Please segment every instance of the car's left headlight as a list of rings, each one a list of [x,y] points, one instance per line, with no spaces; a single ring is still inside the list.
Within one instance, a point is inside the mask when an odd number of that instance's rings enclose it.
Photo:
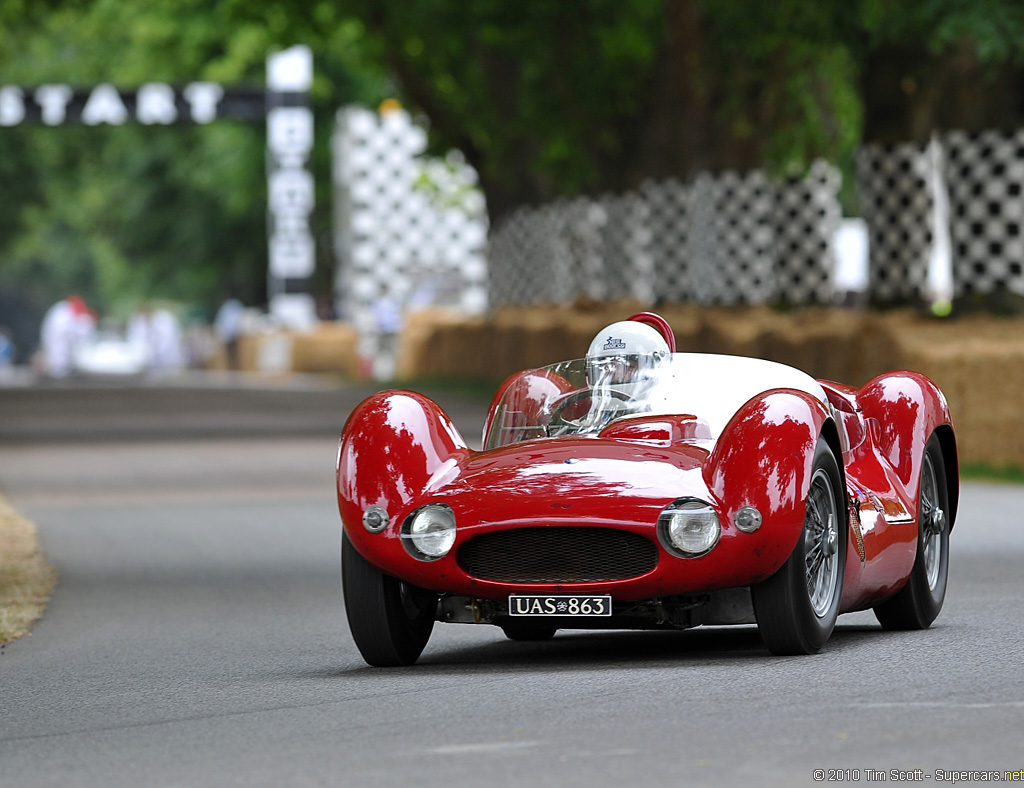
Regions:
[[[455,518],[452,509],[444,504],[429,504],[417,510],[405,520],[402,530],[402,540],[410,554],[422,560],[435,560],[444,556],[449,552],[454,544],[456,532]]]
[[[698,557],[707,553],[716,545],[721,533],[720,522],[716,511],[709,503],[695,499],[680,499],[668,505],[662,512],[658,519],[657,530],[662,545],[671,552],[682,557],[691,558]]]

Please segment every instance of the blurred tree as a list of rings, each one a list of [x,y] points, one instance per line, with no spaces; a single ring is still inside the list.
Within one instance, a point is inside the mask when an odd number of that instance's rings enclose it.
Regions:
[[[1024,6],[1019,0],[922,0],[906,5],[882,0],[535,0],[414,0],[0,0],[0,67],[4,83],[30,85],[53,81],[132,87],[153,80],[181,83],[198,79],[262,84],[266,52],[301,41],[314,48],[315,78],[317,209],[312,221],[318,242],[317,282],[328,293],[331,286],[330,136],[335,109],[352,101],[371,105],[395,95],[428,121],[434,152],[460,148],[479,173],[493,221],[517,206],[569,194],[631,188],[648,178],[688,177],[703,170],[768,166],[780,173],[799,173],[817,156],[848,162],[858,141],[924,139],[936,128],[1022,125]],[[212,302],[223,283],[232,282],[248,301],[261,301],[266,269],[263,128],[222,122],[203,128],[0,129],[0,284],[53,300],[73,285],[99,305],[153,296]]]
[[[746,168],[769,162],[778,170],[802,169],[816,156],[838,156],[853,149],[860,126],[855,65],[839,41],[837,16],[847,7],[835,1],[780,0],[770,4],[733,0],[592,0],[585,2],[538,1],[525,4],[481,0],[468,4],[457,0],[348,0],[342,5],[364,23],[374,51],[396,76],[407,99],[426,114],[436,146],[460,148],[479,173],[494,221],[516,206],[583,191],[622,190],[649,178],[688,177],[705,169]]]
[[[347,0],[344,7],[364,21],[385,64],[396,74],[408,97],[429,116],[436,143],[461,148],[480,172],[493,219],[516,205],[544,200],[558,194],[628,188],[649,177],[689,177],[701,170],[766,166],[780,173],[801,172],[817,156],[848,163],[859,141],[925,140],[937,128],[1013,128],[1024,124],[1024,4],[1017,0],[928,0],[907,4],[876,0],[776,0],[770,4],[740,0],[538,0],[525,5],[487,0],[467,4],[454,0]]]
[[[104,313],[125,316],[139,301],[157,298],[192,303],[212,312],[227,287],[248,303],[263,303],[266,274],[266,216],[265,131],[262,124],[219,122],[208,126],[22,127],[0,129],[0,291],[18,296],[6,298],[7,312],[19,300],[35,314],[71,291],[79,292]],[[226,0],[153,0],[147,3],[100,0],[93,2],[0,0],[0,71],[3,83],[27,86],[56,82],[86,87],[104,81],[129,89],[154,80],[178,85],[203,78],[227,84],[263,85],[267,52],[313,36],[308,28],[269,2],[262,8]],[[361,63],[355,41],[361,34],[360,23],[335,17],[330,4],[324,2],[318,15],[324,31],[316,40],[337,57],[318,58],[314,94],[317,141],[313,166],[318,176],[318,207],[312,223],[318,242],[318,284],[328,293],[333,282],[330,237],[329,133],[338,101],[377,101],[395,91],[388,79],[370,63]]]
[[[928,0],[906,5],[889,4],[880,0],[861,0],[861,39],[853,44],[862,63],[861,89],[865,115],[864,140],[872,142],[892,143],[911,141],[923,142],[939,129],[981,130],[986,129],[1016,129],[1024,124],[1024,4],[1016,0]]]

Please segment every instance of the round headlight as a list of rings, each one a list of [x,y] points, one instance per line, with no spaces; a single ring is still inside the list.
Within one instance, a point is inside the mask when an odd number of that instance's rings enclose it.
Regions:
[[[762,521],[762,515],[756,507],[752,506],[744,506],[737,510],[734,519],[734,523],[737,529],[746,533],[753,533],[761,527]]]
[[[443,557],[451,550],[455,540],[456,531],[454,512],[445,504],[431,504],[418,509],[406,522],[406,526],[403,530],[404,541],[413,548],[410,552],[417,558],[431,560]]]
[[[658,532],[664,546],[672,552],[683,557],[697,557],[710,551],[718,541],[721,530],[718,514],[708,503],[694,499],[683,499],[672,503],[663,510],[658,521]]]

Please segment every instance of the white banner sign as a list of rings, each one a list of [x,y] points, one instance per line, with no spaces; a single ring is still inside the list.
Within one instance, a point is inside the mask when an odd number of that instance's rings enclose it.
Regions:
[[[31,88],[12,85],[0,85],[0,126],[9,127],[32,123],[54,126],[76,123],[91,125],[122,125],[131,121],[149,125],[168,125],[176,123],[209,123],[220,118],[253,119],[266,115],[267,99],[265,91],[258,88],[225,88],[213,82],[194,82],[179,88],[163,83],[146,83],[136,90],[120,90],[107,82],[86,90],[76,90],[66,84],[46,84]]]

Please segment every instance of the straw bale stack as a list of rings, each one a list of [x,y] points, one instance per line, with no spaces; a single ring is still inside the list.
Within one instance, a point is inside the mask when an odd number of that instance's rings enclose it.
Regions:
[[[764,307],[724,308],[672,305],[657,310],[673,325],[679,350],[756,356],[786,363],[819,377],[857,386],[884,372],[907,368],[929,376],[942,388],[949,402],[957,430],[962,462],[1024,466],[1024,320],[974,316],[939,321],[908,309],[883,313],[833,309],[812,309],[781,312]],[[402,338],[400,376],[408,378],[449,378],[499,381],[518,370],[582,356],[595,334],[608,324],[644,309],[639,304],[582,302],[576,304],[502,309],[489,317],[461,318],[451,313],[423,313],[410,319]]]

